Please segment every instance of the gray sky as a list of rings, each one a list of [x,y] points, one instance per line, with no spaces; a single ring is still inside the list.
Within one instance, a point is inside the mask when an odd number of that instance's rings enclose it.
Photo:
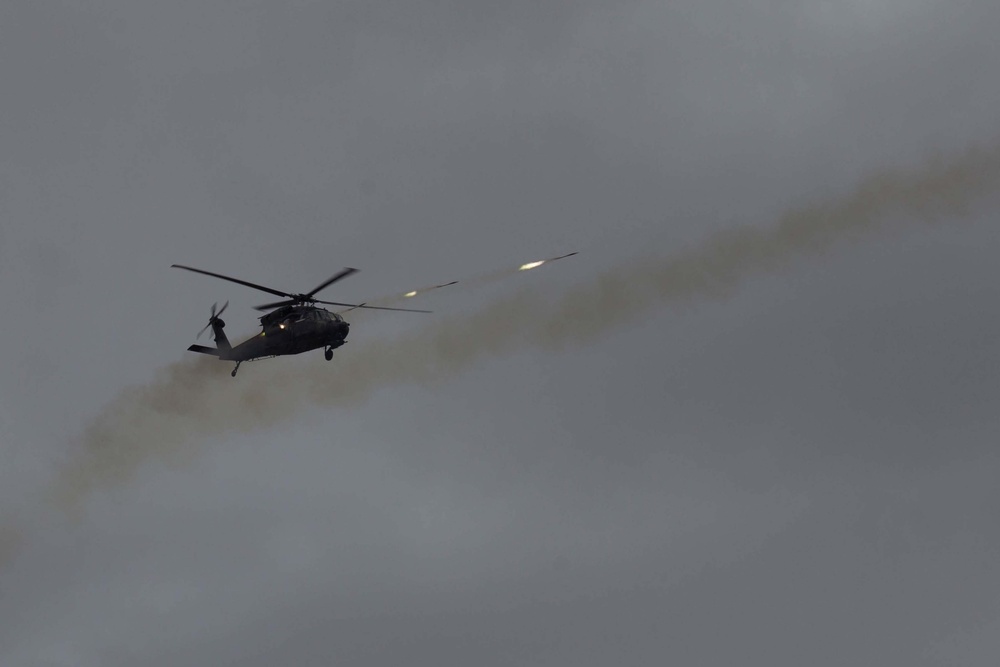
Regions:
[[[0,8],[0,293],[9,352],[0,358],[0,661],[3,665],[346,664],[717,665],[995,665],[1000,657],[1000,536],[995,523],[1000,276],[995,193],[940,189],[953,198],[931,225],[912,206],[876,212],[894,225],[817,256],[792,250],[779,270],[748,272],[721,294],[637,305],[643,288],[595,292],[593,308],[561,320],[543,310],[585,290],[696,254],[714,234],[748,226],[766,235],[788,210],[838,211],[878,169],[902,170],[904,182],[937,155],[958,159],[969,146],[996,148],[1000,7],[985,0],[958,1],[468,3],[446,2],[265,3],[4,3]],[[350,341],[328,364],[319,353],[246,365],[231,380],[228,363],[196,368],[185,351],[215,301],[229,300],[229,335],[253,334],[259,292],[168,268],[181,262],[289,290],[306,290],[345,265],[363,270],[324,294],[333,299],[366,299],[573,251],[580,256],[484,286],[462,284],[424,297],[433,315],[382,314],[353,317]],[[112,418],[131,474],[98,479],[68,516],[48,501],[54,485],[90,455],[94,420]],[[178,416],[129,411],[151,381],[189,402]],[[439,346],[441,330],[482,333],[476,323],[512,333],[510,346],[484,335]],[[411,382],[396,375],[409,352],[442,361]],[[568,324],[557,345],[533,335],[551,319]]]

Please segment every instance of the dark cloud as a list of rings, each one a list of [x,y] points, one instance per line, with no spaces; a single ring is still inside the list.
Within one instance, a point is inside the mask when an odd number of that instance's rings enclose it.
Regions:
[[[171,3],[3,4],[0,19],[5,111],[0,118],[0,328],[7,351],[0,362],[0,522],[18,530],[0,577],[0,663],[16,665],[391,662],[950,664],[996,664],[995,478],[997,317],[996,196],[979,190],[994,170],[948,171],[997,137],[998,3],[841,2],[508,3],[427,2]],[[179,262],[297,291],[348,264],[364,269],[330,297],[358,299],[463,277],[572,249],[582,253],[550,269],[427,294],[432,320],[352,314],[352,341],[331,364],[310,357],[262,362],[230,378],[225,364],[198,365],[183,352],[214,301],[229,301],[233,334],[252,322],[256,293],[168,269]],[[80,500],[76,523],[50,511],[46,495],[55,485]]]

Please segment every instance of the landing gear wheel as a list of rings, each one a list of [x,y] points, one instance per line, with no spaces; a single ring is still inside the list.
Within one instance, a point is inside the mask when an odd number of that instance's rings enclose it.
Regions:
[[[325,351],[325,359],[328,361],[332,360],[333,355],[333,351],[332,348],[327,348]]]
[[[236,363],[236,367],[232,370],[231,375],[233,377],[235,377],[239,368],[241,363],[243,362],[239,361]]]
[[[234,377],[236,376],[237,372],[237,370],[235,369],[231,372],[231,376]]]

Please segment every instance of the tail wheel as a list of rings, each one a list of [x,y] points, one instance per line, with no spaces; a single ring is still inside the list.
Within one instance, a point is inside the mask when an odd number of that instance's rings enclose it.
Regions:
[[[328,361],[332,360],[333,355],[333,351],[332,348],[327,348],[325,351],[325,359]]]

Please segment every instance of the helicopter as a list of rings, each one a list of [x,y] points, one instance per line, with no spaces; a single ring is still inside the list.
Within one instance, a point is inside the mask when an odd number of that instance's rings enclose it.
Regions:
[[[307,293],[289,293],[228,276],[174,263],[170,268],[178,268],[225,280],[283,297],[284,300],[254,307],[259,311],[270,311],[258,318],[262,329],[260,333],[234,346],[224,332],[225,322],[220,316],[228,306],[228,301],[217,311],[217,303],[212,306],[209,321],[199,333],[198,338],[211,326],[216,347],[191,344],[189,351],[214,356],[226,361],[235,361],[236,365],[230,374],[235,377],[242,362],[298,354],[325,347],[325,360],[330,361],[333,356],[333,350],[345,344],[351,325],[337,312],[332,312],[315,304],[336,305],[352,310],[358,308],[421,313],[430,313],[431,311],[326,301],[315,298],[316,294],[332,284],[357,272],[354,268],[345,268]],[[433,288],[448,286],[458,281],[433,286]]]
[[[304,353],[324,347],[325,360],[330,361],[333,357],[333,350],[345,345],[350,326],[340,313],[356,309],[367,309],[419,313],[428,313],[432,311],[371,305],[367,303],[356,304],[319,300],[314,295],[333,284],[359,271],[354,268],[345,268],[306,293],[289,293],[221,274],[174,263],[170,268],[177,268],[217,278],[283,297],[281,301],[254,306],[257,311],[271,311],[259,317],[262,332],[234,346],[223,331],[225,323],[220,316],[228,306],[228,301],[217,311],[217,303],[212,306],[208,323],[198,334],[199,338],[208,328],[212,328],[216,348],[195,344],[188,347],[188,351],[214,356],[221,360],[237,362],[231,374],[234,378],[242,362]],[[527,271],[551,262],[579,254],[571,252],[560,256],[529,262],[518,266],[516,271]],[[458,280],[409,291],[399,296],[407,298],[433,290],[457,284]],[[346,310],[332,312],[315,304],[340,306]],[[488,274],[485,278],[494,278],[509,273],[505,271]]]

